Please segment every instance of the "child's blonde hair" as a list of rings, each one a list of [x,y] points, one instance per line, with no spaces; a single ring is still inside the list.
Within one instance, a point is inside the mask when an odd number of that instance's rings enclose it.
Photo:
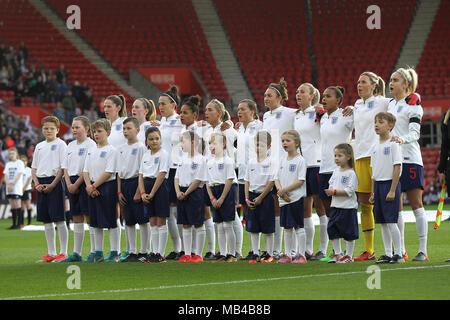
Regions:
[[[59,130],[60,126],[60,120],[55,116],[46,116],[41,120],[41,124],[42,126],[46,123],[54,123]]]
[[[216,133],[212,133],[210,137],[210,142],[216,141],[215,140],[216,136],[217,137],[221,139],[223,145],[223,149],[226,149],[227,145],[227,143],[225,134],[217,132]]]
[[[298,149],[299,149],[301,155],[302,155],[301,144],[301,139],[299,134],[298,131],[294,130],[286,130],[288,131],[283,132],[282,136],[286,135],[290,135],[298,145]]]

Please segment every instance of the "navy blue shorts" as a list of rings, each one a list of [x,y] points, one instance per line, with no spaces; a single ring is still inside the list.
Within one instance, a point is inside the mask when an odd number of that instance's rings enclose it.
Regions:
[[[325,190],[329,188],[329,181],[332,175],[333,174],[319,174],[319,198],[323,200],[329,199],[327,200],[332,200],[332,197],[327,195],[325,192]]]
[[[117,190],[117,183],[116,179],[111,181],[108,181],[96,188],[101,193],[97,198],[88,197],[89,221],[90,226],[96,228],[117,228],[117,220],[116,205],[118,201]]]
[[[248,209],[246,219],[246,231],[253,233],[257,233],[261,232],[265,234],[275,233],[275,212],[273,195],[270,192],[263,200],[261,204],[255,208],[255,210]],[[257,193],[249,192],[249,199],[252,200],[259,196],[261,194]]]
[[[302,198],[295,202],[287,204],[281,207],[280,208],[280,226],[289,228],[293,227],[294,228],[304,228],[304,199]]]
[[[177,224],[198,226],[203,225],[204,221],[205,209],[203,196],[203,192],[202,188],[198,188],[194,191],[188,195],[187,199],[181,201],[177,199]],[[185,187],[180,187],[180,192],[184,192],[189,188]]]
[[[319,189],[320,191],[319,184],[319,167],[309,167],[311,168],[307,168],[306,175],[306,179],[305,184],[306,182],[307,197],[320,194],[319,193]]]
[[[54,188],[50,194],[46,194],[39,192],[35,193],[37,194],[36,204],[37,210],[37,221],[45,223],[57,222],[66,220],[65,215],[65,198],[63,185],[61,180]],[[56,177],[44,177],[38,179],[39,184],[51,184]]]
[[[402,173],[400,177],[401,191],[404,192],[415,188],[419,188],[424,189],[424,180],[423,167],[417,164],[413,164],[403,163],[402,166]]]
[[[391,187],[392,180],[387,181],[375,181],[374,186],[374,204],[373,211],[375,223],[398,223],[399,207],[401,193],[401,189],[400,182],[397,186],[395,193],[395,197],[394,201],[388,202],[386,201],[386,197]]]
[[[23,193],[22,197],[21,198],[22,201],[32,200],[32,190],[25,190]]]
[[[357,209],[341,209],[332,207],[331,210],[329,220],[327,227],[328,235],[330,240],[342,238],[347,241],[355,240],[359,238],[358,222],[357,215]]]
[[[210,203],[210,199],[207,191],[206,184],[205,184],[202,189],[203,193],[204,205],[206,206],[210,206],[208,207],[212,206],[211,201]]]
[[[167,183],[169,191],[169,199],[170,203],[175,203],[177,202],[177,198],[174,184],[174,180],[176,172],[176,170],[175,168],[171,168],[169,171],[169,175],[167,179]]]
[[[144,204],[144,208],[146,212],[146,216],[149,218],[154,217],[164,217],[168,218],[170,215],[169,189],[168,184],[168,179],[164,179],[162,183],[159,188],[155,194],[154,198],[151,200],[149,204]],[[156,178],[144,178],[144,187],[147,194],[150,193],[154,185]]]
[[[123,208],[125,219],[125,224],[128,226],[133,226],[137,223],[138,224],[144,224],[148,222],[148,216],[145,215],[143,202],[140,200],[137,204],[133,199],[135,194],[138,187],[138,177],[127,179],[121,179],[121,190],[122,194],[125,198],[126,204]]]
[[[80,191],[76,194],[72,194],[68,191],[68,195],[70,206],[70,214],[72,217],[78,215],[88,215],[88,197],[89,197],[86,191],[86,187],[84,182],[79,186],[78,191]],[[70,176],[70,180],[72,184],[76,182],[78,180],[79,176],[77,175],[75,176]]]
[[[235,217],[235,210],[237,190],[237,185],[233,183],[221,207],[216,209],[211,205],[211,210],[213,214],[213,222],[218,223],[225,222],[234,221]],[[211,186],[211,190],[215,198],[218,199],[222,194],[225,185]]]
[[[239,199],[238,203],[241,205],[247,206],[245,199],[245,184],[238,184],[238,191]]]

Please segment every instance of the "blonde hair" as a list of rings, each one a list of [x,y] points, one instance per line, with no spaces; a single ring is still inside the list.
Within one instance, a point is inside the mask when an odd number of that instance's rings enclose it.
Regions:
[[[41,124],[42,126],[46,123],[54,123],[57,128],[59,129],[60,127],[60,120],[55,116],[46,116],[41,120]]]
[[[372,84],[375,84],[375,88],[373,92],[373,95],[376,96],[380,96],[385,97],[385,83],[383,79],[374,73],[369,71],[368,71],[361,73],[360,77],[363,76],[367,76]]]
[[[90,137],[92,137],[91,125],[89,119],[85,116],[78,116],[74,118],[73,117],[72,124],[75,121],[80,121],[85,128],[88,128],[87,136]]]
[[[210,101],[215,107],[216,111],[222,113],[221,121],[223,122],[231,119],[230,115],[226,109],[223,103],[217,99],[214,99]]]
[[[318,89],[314,87],[315,86],[310,83],[304,83],[299,86],[305,86],[309,88],[309,94],[312,95],[313,95],[313,97],[311,101],[311,106],[314,106],[318,104],[320,100],[320,93]],[[298,113],[302,110],[298,109],[296,112],[297,113]]]
[[[215,140],[216,136],[217,137],[221,139],[223,144],[223,149],[226,149],[227,145],[226,137],[225,134],[217,132],[216,133],[212,133],[210,137],[210,142],[216,141]]]
[[[148,121],[152,121],[156,120],[156,107],[154,102],[153,101],[153,100],[145,98],[138,98],[134,101],[139,101],[143,103],[144,108],[148,110],[149,111],[146,115],[146,120]]]
[[[285,135],[290,135],[298,145],[298,149],[299,149],[301,156],[302,154],[301,143],[301,139],[299,134],[297,130],[288,130],[282,133],[281,137]]]
[[[413,93],[416,91],[418,84],[418,75],[416,71],[412,68],[406,68],[408,69],[403,68],[399,68],[393,73],[398,73],[404,80],[408,85],[407,89],[407,93]]]

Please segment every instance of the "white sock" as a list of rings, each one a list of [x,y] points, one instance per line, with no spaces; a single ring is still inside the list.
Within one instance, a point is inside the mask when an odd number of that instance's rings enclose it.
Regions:
[[[228,247],[228,254],[231,255],[235,256],[236,254],[236,240],[235,233],[233,227],[233,221],[228,221],[230,222],[223,222],[223,226],[226,238],[226,242]]]
[[[206,228],[204,223],[201,227],[195,228],[194,226],[194,230],[196,245],[196,250],[195,254],[202,256],[205,241],[206,233]],[[214,228],[212,225],[212,232],[214,235]]]
[[[335,254],[342,254],[341,243],[340,239],[338,237],[337,239],[333,239],[331,240],[333,249]]]
[[[295,240],[295,233],[293,228],[288,228],[290,229],[285,228],[284,231],[284,244],[285,254],[290,257],[291,257],[292,251],[295,245],[294,246]]]
[[[179,224],[177,224],[178,232],[179,230],[180,242],[180,251],[186,251],[184,246],[184,240],[183,236],[184,234],[184,230],[183,225]]]
[[[274,238],[273,251],[277,253],[282,253],[282,247],[283,233],[283,229],[280,225],[280,218],[281,217],[277,216],[275,218],[275,229]]]
[[[120,243],[121,229],[120,224],[115,228],[111,228],[109,229],[110,245],[110,251],[117,251],[117,253],[119,253],[120,247]]]
[[[168,237],[168,228],[167,223],[159,227],[159,252],[162,257],[164,257],[167,243]]]
[[[297,229],[296,230],[297,240],[298,246],[297,253],[303,255],[301,256],[305,256],[306,246],[306,232],[305,228],[299,228]],[[312,254],[312,251],[311,252]]]
[[[350,241],[345,241],[346,252],[346,256],[347,255],[353,258],[353,257],[355,242],[354,240]]]
[[[185,228],[183,226],[183,239],[185,255],[189,255],[192,254],[192,250],[191,252],[192,246],[192,241],[193,235],[192,237],[193,230],[192,232],[193,227]]]
[[[90,252],[93,253],[96,251],[95,244],[95,228],[93,227],[89,227],[90,243]]]
[[[392,239],[391,234],[387,225],[388,224],[383,223],[381,224],[382,230],[382,236],[383,242],[385,249],[385,255],[389,257],[392,257]]]
[[[159,229],[157,225],[150,227],[151,231],[151,235],[153,247],[153,251],[152,252],[156,254],[157,253],[159,253]]]
[[[319,227],[320,241],[320,246],[319,251],[321,251],[325,256],[327,252],[328,243],[329,239],[327,230],[328,222],[328,217],[325,215],[319,217],[320,223]]]
[[[104,250],[104,229],[102,228],[94,228],[95,244],[95,248],[96,252],[100,252],[99,251],[103,252]]]
[[[204,224],[206,232],[206,237],[208,245],[208,252],[215,254],[215,233],[213,219],[211,218],[209,219],[204,221]]]
[[[60,254],[64,254],[67,255],[68,243],[68,230],[67,225],[65,221],[61,221],[56,223],[56,226],[58,230],[58,235],[60,243]]]
[[[243,235],[243,228],[242,223],[237,213],[237,211],[235,215],[235,219],[233,222],[233,228],[235,235],[236,242],[235,246],[236,250],[234,251],[240,255],[242,255]]]
[[[251,246],[253,253],[259,255],[260,243],[260,233],[249,233],[250,236]]]
[[[406,251],[405,245],[405,241],[404,232],[405,223],[403,219],[403,211],[400,211],[399,213],[397,225],[400,232],[401,242],[400,241],[401,251],[401,255],[404,255]]]
[[[402,255],[401,254],[401,237],[399,229],[397,224],[395,223],[389,223],[387,224],[391,235],[392,241],[394,245],[394,254]]]
[[[56,250],[56,232],[53,223],[46,223],[44,224],[45,234],[48,250],[48,254],[52,256],[56,256],[57,255]]]
[[[425,210],[423,207],[412,211],[414,213],[416,220],[416,229],[418,234],[419,240],[419,252],[423,252],[426,256],[427,254],[427,244],[428,224]]]
[[[264,234],[265,246],[265,248],[267,252],[270,256],[273,256],[274,248],[274,233],[270,233],[272,234]]]
[[[222,223],[216,223],[215,226],[217,230],[217,236],[219,247],[219,249],[220,255],[225,256],[226,256],[227,242],[227,241],[224,228],[224,224]]]
[[[121,251],[121,225],[119,217],[117,220],[117,226],[118,230],[116,231],[118,234],[116,240],[117,241],[115,247],[117,248],[117,252],[120,253]]]
[[[168,226],[168,230],[171,238],[172,239],[173,251],[177,253],[181,251],[181,240],[177,224],[177,207],[170,207],[170,215],[167,222]]]
[[[304,218],[304,227],[306,240],[306,250],[309,254],[313,254],[313,245],[314,241],[315,229],[312,217],[308,217],[310,218]]]
[[[136,244],[136,240],[137,236],[136,233],[136,229],[135,225],[129,226],[126,225],[125,228],[125,234],[127,238],[127,246],[128,244],[127,252],[130,253],[136,254],[137,253]]]
[[[150,241],[149,238],[150,229],[150,225],[147,221],[147,223],[143,224],[140,225],[140,243],[141,241],[140,248],[140,253],[142,253],[144,254],[149,252],[150,251],[149,246]]]
[[[84,238],[84,233],[85,235],[84,228],[84,223],[74,223],[74,253],[81,255]]]

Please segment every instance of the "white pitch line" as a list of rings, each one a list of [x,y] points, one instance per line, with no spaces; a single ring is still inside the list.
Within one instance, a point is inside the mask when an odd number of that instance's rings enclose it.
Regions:
[[[0,300],[15,300],[36,299],[56,297],[61,297],[83,295],[118,293],[136,292],[140,291],[161,290],[170,289],[187,288],[207,286],[242,284],[247,283],[269,281],[290,280],[306,278],[351,275],[368,273],[365,271],[354,271],[354,272],[318,274],[301,275],[297,276],[259,279],[241,280],[222,282],[215,282],[194,284],[165,286],[142,288],[134,288],[124,289],[108,290],[85,292],[81,292],[59,293],[39,295],[29,296],[23,296],[0,298]],[[446,265],[428,266],[406,267],[407,268],[380,269],[381,272],[394,271],[417,270],[421,269],[442,268],[450,267],[450,263]]]

